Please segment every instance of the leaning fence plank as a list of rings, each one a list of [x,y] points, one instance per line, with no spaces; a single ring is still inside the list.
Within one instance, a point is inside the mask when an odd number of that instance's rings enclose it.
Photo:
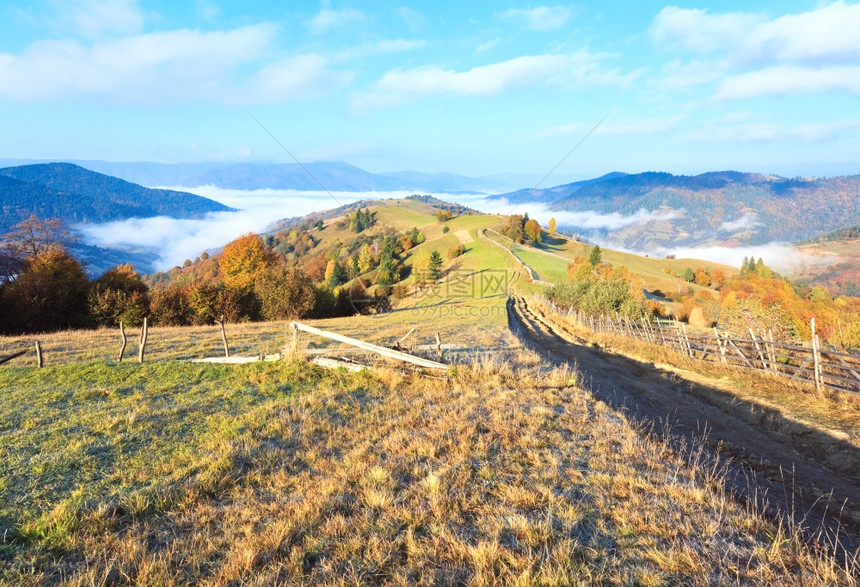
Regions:
[[[382,355],[386,357],[418,365],[423,367],[444,370],[448,369],[448,365],[408,354],[403,352],[390,349],[339,334],[320,329],[296,322],[291,322],[290,325],[297,331],[301,331],[331,339]]]
[[[718,331],[716,327],[713,328],[714,333],[721,356],[721,361],[723,364],[727,364],[727,360],[725,350],[725,346],[721,342]]]
[[[859,382],[860,380],[860,374],[852,369],[850,365],[848,365],[841,356],[835,355],[829,352],[826,354],[833,356],[841,363],[845,370],[849,371]]]
[[[768,366],[763,354],[762,349],[758,341],[752,328],[750,328],[749,331],[751,338],[760,360],[762,366],[762,370],[767,370]]]
[[[4,357],[0,357],[0,364],[2,364],[13,359],[23,355],[27,353],[28,352],[27,350],[23,350]]]
[[[734,348],[737,353],[746,364],[752,369],[757,369],[744,354],[741,350],[729,336],[726,332],[725,337],[726,342],[733,348]]]

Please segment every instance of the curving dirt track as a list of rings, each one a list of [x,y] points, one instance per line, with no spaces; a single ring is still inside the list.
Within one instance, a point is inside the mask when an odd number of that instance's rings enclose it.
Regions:
[[[700,381],[688,380],[676,374],[624,356],[603,351],[583,340],[562,333],[522,297],[514,296],[508,302],[509,327],[529,347],[543,355],[550,363],[574,365],[582,376],[582,384],[597,398],[625,414],[627,418],[668,437],[675,446],[688,446],[704,438],[713,453],[728,458],[726,480],[731,491],[742,498],[761,500],[764,495],[772,514],[790,516],[814,538],[838,536],[843,548],[850,554],[860,548],[860,470],[836,470],[825,466],[821,454],[797,442],[789,442],[775,429],[750,423],[719,408],[719,402],[702,401],[727,391]],[[856,451],[849,445],[842,450]]]

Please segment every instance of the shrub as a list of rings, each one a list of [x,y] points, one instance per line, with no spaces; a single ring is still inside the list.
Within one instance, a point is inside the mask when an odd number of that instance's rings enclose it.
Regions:
[[[448,255],[449,259],[453,259],[465,253],[465,247],[462,243],[452,247],[448,251]]]

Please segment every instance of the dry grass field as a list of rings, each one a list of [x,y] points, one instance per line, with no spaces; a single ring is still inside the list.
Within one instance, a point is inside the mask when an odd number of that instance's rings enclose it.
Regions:
[[[709,462],[693,445],[683,455],[638,429],[578,387],[575,371],[545,368],[536,356],[515,346],[506,330],[497,329],[486,336],[511,343],[503,354],[477,356],[440,377],[406,373],[385,366],[355,374],[321,370],[300,361],[230,366],[193,364],[162,358],[141,364],[69,355],[70,363],[40,369],[3,366],[0,374],[0,582],[8,584],[328,584],[521,584],[758,584],[825,585],[856,581],[825,547],[808,547],[794,530],[774,524],[752,507],[741,507],[723,492],[720,465]],[[219,346],[215,329],[179,329],[159,334],[176,359],[210,351],[193,344]],[[276,348],[285,335],[282,325],[248,325],[243,335],[231,331],[236,346],[263,352],[247,341],[260,339]]]

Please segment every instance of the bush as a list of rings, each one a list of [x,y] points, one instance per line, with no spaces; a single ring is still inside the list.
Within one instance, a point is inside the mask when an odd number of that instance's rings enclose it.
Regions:
[[[453,259],[465,253],[465,247],[463,244],[459,244],[454,246],[449,249],[447,254],[449,259]]]
[[[280,263],[269,268],[257,281],[254,287],[255,292],[260,300],[262,316],[264,320],[293,320],[305,317],[314,308],[315,298],[313,284],[310,278],[296,268],[289,268],[286,264]]]

